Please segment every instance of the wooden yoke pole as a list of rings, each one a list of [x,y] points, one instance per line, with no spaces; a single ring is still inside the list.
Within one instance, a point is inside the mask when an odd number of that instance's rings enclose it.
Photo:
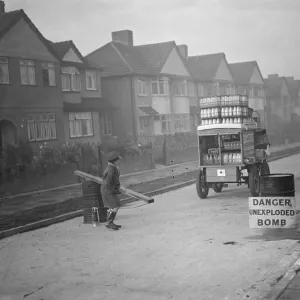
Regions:
[[[145,195],[134,191],[127,188],[121,186],[120,189],[120,191],[132,197],[140,199],[144,201],[149,204],[152,203],[154,203],[154,199],[149,197]],[[75,172],[74,170],[74,174],[82,178],[93,181],[101,185],[103,182],[103,181],[100,177],[94,176],[90,174],[80,171],[76,170]]]

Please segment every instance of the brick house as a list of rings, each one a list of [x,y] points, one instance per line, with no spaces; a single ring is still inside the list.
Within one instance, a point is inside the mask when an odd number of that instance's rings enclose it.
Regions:
[[[63,94],[61,90],[59,58],[50,46],[48,42],[30,20],[23,10],[5,12],[4,2],[0,0],[0,144],[2,149],[5,145],[17,143],[19,140],[30,141],[34,146],[46,141],[53,146],[64,140],[64,128],[62,114],[63,103],[62,105]]]
[[[256,61],[248,61],[250,62],[230,63],[229,66],[234,78],[234,83],[236,92],[241,95],[247,95],[249,100],[249,106],[259,113],[261,122],[261,126],[267,127],[267,122],[265,106],[266,108],[266,85],[265,83],[259,67]]]
[[[55,51],[60,59],[61,71],[61,87],[63,94],[63,120],[65,135],[65,139],[68,141],[94,142],[98,143],[103,142],[103,138],[108,137],[113,135],[112,120],[112,114],[113,106],[102,98],[101,75],[101,67],[90,63],[85,59],[72,41],[66,41],[55,43],[49,41],[52,47]]]
[[[295,141],[300,141],[300,80],[295,80],[294,77],[286,77],[287,84],[289,92],[291,96],[291,109],[290,107],[291,113],[291,120],[290,125],[288,129],[291,138]]]
[[[134,46],[133,41],[133,33],[129,29],[112,33],[112,41],[100,48],[87,55],[86,59],[91,62],[103,66],[103,76],[102,78],[104,98],[108,100],[119,109],[114,115],[116,133],[120,137],[135,140],[141,135],[158,135],[166,133],[183,132],[191,130],[190,116],[190,94],[189,83],[193,80],[186,63],[174,41],[146,45]]]
[[[274,139],[276,136],[276,142],[283,142],[284,135],[287,134],[288,125],[291,121],[291,114],[292,104],[291,95],[288,86],[286,78],[278,76],[278,74],[272,74],[264,79],[267,89],[266,97],[267,103],[267,112],[268,126],[269,134],[274,136]]]
[[[196,56],[190,56],[186,55],[187,64],[194,79],[194,85],[193,89],[195,90],[195,96],[191,103],[191,108],[195,125],[199,124],[199,99],[202,97],[216,96],[223,95],[230,95],[235,93],[233,77],[227,62],[226,57],[224,53],[214,53],[216,54],[211,54]]]

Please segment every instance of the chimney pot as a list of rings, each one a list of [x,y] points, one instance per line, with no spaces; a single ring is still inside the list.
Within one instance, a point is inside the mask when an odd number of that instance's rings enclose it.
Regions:
[[[177,46],[180,52],[184,59],[185,57],[185,60],[188,56],[188,46],[184,44],[180,45]]]
[[[0,3],[0,18],[1,16],[2,15],[5,13],[5,2],[1,0]]]
[[[127,46],[133,46],[133,32],[130,30],[120,30],[122,31],[118,31],[112,32],[112,41],[115,42],[121,43]]]

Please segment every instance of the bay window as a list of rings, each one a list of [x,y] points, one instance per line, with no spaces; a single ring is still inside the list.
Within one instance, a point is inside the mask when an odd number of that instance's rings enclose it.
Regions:
[[[162,133],[165,134],[171,133],[171,116],[169,115],[161,115],[160,117],[162,128]]]
[[[178,114],[173,116],[175,131],[176,132],[186,132],[190,131],[191,125],[191,119],[190,114]]]
[[[187,81],[181,81],[179,82],[175,82],[174,85],[174,94],[177,96],[187,96],[188,94],[188,85]]]
[[[43,141],[56,139],[56,131],[55,114],[53,113],[42,113],[40,114],[29,114],[26,119],[27,123],[28,140],[31,141]]]
[[[9,70],[8,59],[6,58],[0,57],[0,84],[9,84]]]
[[[151,81],[152,93],[154,95],[168,95],[168,81],[166,80],[160,79],[156,79]]]
[[[196,84],[193,82],[189,82],[189,95],[195,97],[197,95],[196,92]]]
[[[92,136],[94,135],[92,113],[90,112],[73,112],[69,113],[69,119],[70,137],[72,138],[81,137]]]
[[[200,97],[204,97],[205,96],[204,93],[204,86],[200,84],[198,84],[198,96]]]
[[[238,94],[241,95],[247,95],[247,89],[245,87],[241,86],[239,86],[238,89]]]
[[[149,127],[150,123],[149,117],[146,117],[142,116],[144,117],[139,117],[140,129],[142,131]]]
[[[251,86],[249,89],[249,97],[254,97],[254,87]]]
[[[73,67],[64,67],[60,70],[62,70],[62,90],[65,91],[73,91],[77,92],[81,90],[81,79],[80,74],[77,68]]]
[[[34,61],[26,60],[20,60],[20,68],[21,84],[24,85],[36,85],[35,70],[35,65]]]

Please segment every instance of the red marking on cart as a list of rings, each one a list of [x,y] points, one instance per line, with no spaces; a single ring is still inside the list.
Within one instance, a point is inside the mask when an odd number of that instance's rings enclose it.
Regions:
[[[217,176],[221,176],[222,177],[226,176],[226,174],[225,169],[217,169]]]

